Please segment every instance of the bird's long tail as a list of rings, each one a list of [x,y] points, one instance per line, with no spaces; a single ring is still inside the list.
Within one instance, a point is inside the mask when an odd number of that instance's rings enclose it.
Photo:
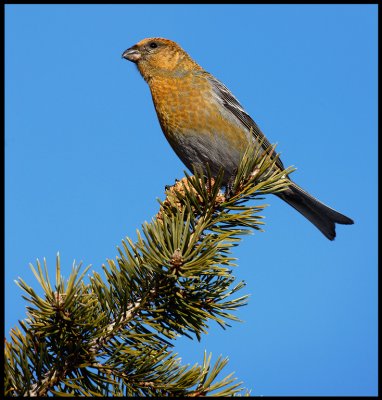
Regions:
[[[277,195],[283,200],[293,207],[313,224],[330,240],[334,240],[336,235],[335,228],[335,223],[342,224],[354,224],[353,220],[329,207],[319,201],[301,188],[296,183],[292,182],[288,189]]]

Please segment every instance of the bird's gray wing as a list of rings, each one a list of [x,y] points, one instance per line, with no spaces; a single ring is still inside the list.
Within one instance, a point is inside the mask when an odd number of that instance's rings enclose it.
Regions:
[[[211,84],[214,91],[218,98],[222,100],[222,104],[249,130],[252,129],[252,133],[257,141],[263,140],[262,145],[265,151],[269,152],[272,148],[272,146],[253,119],[247,114],[241,105],[225,85],[218,80],[213,76],[207,72],[203,71],[203,75],[204,74]],[[285,169],[280,159],[277,159],[276,165],[281,169]]]

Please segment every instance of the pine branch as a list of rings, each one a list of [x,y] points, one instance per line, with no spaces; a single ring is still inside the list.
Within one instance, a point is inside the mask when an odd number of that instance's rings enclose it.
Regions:
[[[205,358],[202,366],[182,366],[171,350],[176,336],[183,335],[200,340],[202,334],[207,332],[211,320],[226,328],[231,320],[238,320],[232,312],[246,304],[247,296],[233,297],[244,286],[244,282],[235,283],[232,274],[235,259],[230,255],[233,247],[237,246],[242,236],[261,229],[263,205],[248,205],[248,201],[264,194],[285,190],[289,183],[287,175],[293,170],[280,171],[274,168],[278,155],[262,153],[260,145],[253,145],[245,154],[236,174],[232,179],[225,192],[221,191],[222,173],[216,178],[198,171],[192,176],[188,175],[166,191],[166,200],[160,203],[160,210],[150,223],[144,223],[135,244],[127,237],[118,250],[119,256],[103,265],[104,277],[94,271],[90,277],[90,283],[84,284],[83,277],[89,267],[79,276],[79,267],[73,266],[73,270],[66,283],[62,276],[59,257],[57,257],[55,286],[51,284],[45,259],[43,269],[38,261],[33,271],[44,292],[42,298],[20,278],[17,283],[26,294],[27,318],[11,331],[11,341],[5,343],[5,394],[12,396],[82,395],[203,396],[212,394],[225,396],[239,394],[243,389],[231,375],[219,381],[217,377],[228,361],[219,359],[211,368],[211,357]]]

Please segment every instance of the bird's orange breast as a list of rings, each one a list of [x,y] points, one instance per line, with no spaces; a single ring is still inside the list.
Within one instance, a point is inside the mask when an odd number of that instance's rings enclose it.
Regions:
[[[216,172],[223,165],[229,174],[237,167],[241,157],[249,141],[249,134],[240,122],[228,117],[224,112],[223,107],[218,103],[207,81],[189,74],[181,77],[156,77],[149,83],[155,108],[164,134],[175,151],[188,168],[192,169],[192,165],[209,163],[212,170]]]

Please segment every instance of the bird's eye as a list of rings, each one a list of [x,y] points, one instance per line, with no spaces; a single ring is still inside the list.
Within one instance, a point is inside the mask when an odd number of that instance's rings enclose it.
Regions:
[[[151,47],[149,48],[153,48],[153,49],[158,47],[157,43],[153,42],[151,42],[149,46]]]

